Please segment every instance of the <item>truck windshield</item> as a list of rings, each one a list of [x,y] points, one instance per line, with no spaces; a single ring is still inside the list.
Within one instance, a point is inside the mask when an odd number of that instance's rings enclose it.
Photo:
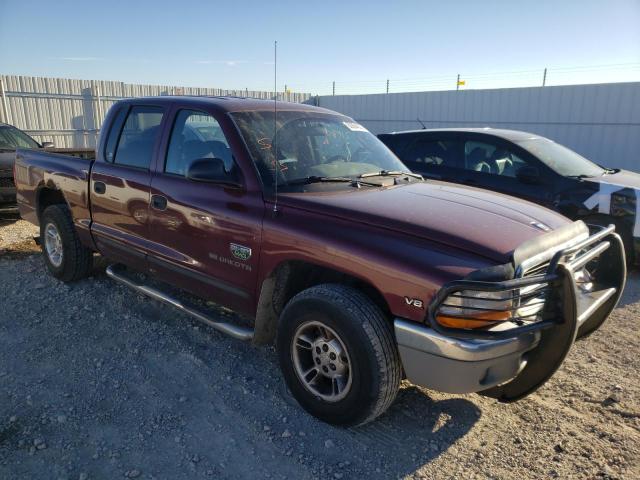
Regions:
[[[284,187],[289,183],[293,185],[307,178],[357,178],[361,175],[374,172],[389,171],[411,172],[382,142],[360,125],[347,117],[313,112],[287,111],[277,111],[277,124],[274,126],[274,111],[254,111],[252,112],[236,112],[231,114],[246,143],[260,174],[265,187],[270,188],[274,185],[276,157],[279,171],[278,184]],[[278,131],[274,149],[274,127]]]
[[[594,177],[601,176],[607,171],[573,151],[546,138],[533,138],[516,143],[523,148],[539,159],[557,173],[564,176],[571,177]]]

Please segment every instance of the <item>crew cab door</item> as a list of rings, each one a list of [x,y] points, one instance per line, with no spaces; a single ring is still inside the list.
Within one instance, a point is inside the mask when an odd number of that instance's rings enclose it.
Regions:
[[[150,246],[149,263],[151,272],[179,287],[240,312],[250,313],[254,301],[264,203],[261,194],[247,191],[243,178],[218,119],[209,113],[186,107],[177,107],[172,111],[170,133],[163,143],[162,154],[158,157],[151,183],[150,214]],[[187,178],[187,171],[192,161],[203,159],[220,158],[224,163],[224,168],[228,175],[228,181],[198,181]]]
[[[91,230],[98,249],[105,256],[139,270],[147,270],[146,255],[148,247],[150,186],[151,176],[150,167],[157,150],[165,111],[163,107],[152,105],[134,105],[124,104],[119,111],[112,113],[105,123],[110,125],[103,151],[99,151],[91,171],[90,186],[90,193],[92,220]]]

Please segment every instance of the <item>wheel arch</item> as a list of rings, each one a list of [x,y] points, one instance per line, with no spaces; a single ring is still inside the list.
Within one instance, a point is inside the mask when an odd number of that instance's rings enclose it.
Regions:
[[[41,220],[42,214],[48,206],[56,204],[63,204],[68,207],[68,203],[62,191],[53,185],[41,184],[36,191],[35,201],[36,213],[39,222]]]
[[[274,340],[280,314],[290,299],[298,293],[315,285],[333,283],[351,286],[361,291],[389,317],[390,313],[389,305],[381,292],[369,282],[349,273],[307,261],[299,260],[288,260],[280,263],[263,279],[257,305],[255,323],[254,344],[271,344]]]

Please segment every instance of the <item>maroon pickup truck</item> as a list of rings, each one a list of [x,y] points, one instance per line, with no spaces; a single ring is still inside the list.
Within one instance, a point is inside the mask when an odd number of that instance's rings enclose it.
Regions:
[[[16,164],[17,198],[22,217],[40,226],[44,258],[50,273],[64,282],[76,280],[90,273],[94,251],[113,261],[106,274],[139,292],[174,306],[225,333],[260,345],[275,342],[284,378],[293,395],[306,410],[326,422],[349,425],[362,424],[380,415],[393,401],[403,378],[427,388],[454,393],[477,392],[507,402],[522,398],[543,384],[558,369],[575,340],[596,330],[605,321],[622,293],[626,275],[623,246],[613,227],[590,227],[528,202],[478,189],[424,179],[410,172],[375,136],[348,117],[308,105],[273,102],[236,98],[164,97],[123,100],[112,107],[103,127],[95,161],[35,151],[18,151]],[[139,280],[136,270],[252,318],[252,327],[226,322]]]

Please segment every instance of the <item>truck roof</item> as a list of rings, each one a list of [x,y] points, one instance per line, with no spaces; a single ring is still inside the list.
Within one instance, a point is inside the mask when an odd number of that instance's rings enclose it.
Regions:
[[[461,132],[476,133],[494,136],[516,142],[528,139],[541,137],[538,135],[533,133],[516,130],[504,129],[498,129],[487,127],[476,127],[474,128],[449,128],[427,129],[421,129],[393,132],[387,135],[396,135],[412,133],[431,132]]]
[[[200,106],[213,107],[220,113],[244,111],[258,111],[273,110],[274,106],[274,100],[245,97],[221,96],[154,96],[152,97],[140,97],[121,100],[117,103],[143,103],[147,102],[157,104],[170,104],[179,102],[182,105],[187,104],[191,104],[195,107]],[[320,113],[337,114],[333,111],[311,105],[291,102],[277,101],[277,109],[280,110],[312,111]]]

